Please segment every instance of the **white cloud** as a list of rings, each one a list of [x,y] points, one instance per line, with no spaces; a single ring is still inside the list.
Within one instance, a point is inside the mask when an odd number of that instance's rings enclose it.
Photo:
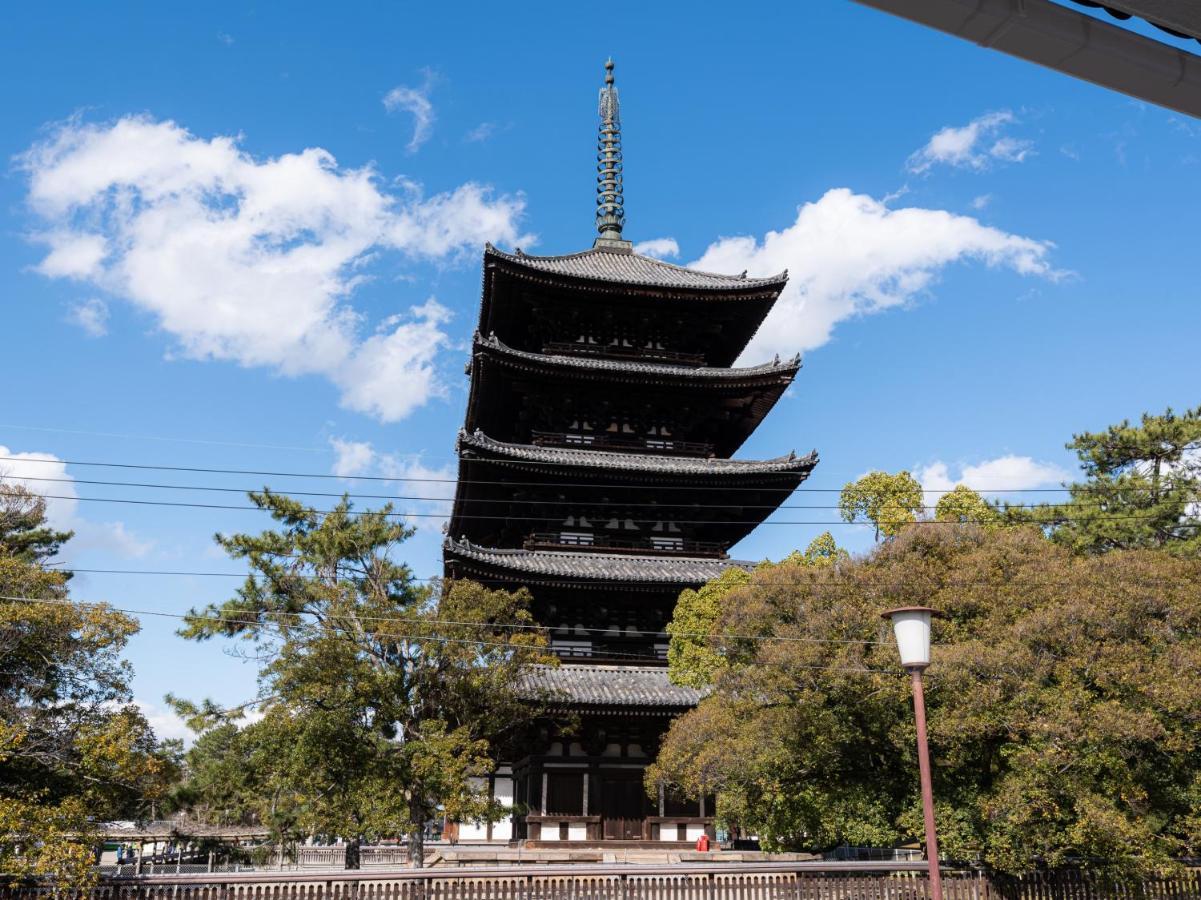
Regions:
[[[152,550],[153,542],[136,537],[119,521],[98,522],[79,516],[79,501],[73,477],[68,473],[65,462],[52,454],[39,452],[17,452],[0,444],[0,483],[18,484],[46,498],[46,515],[48,524],[57,531],[75,531],[75,537],[63,547],[66,558],[81,550],[98,550],[129,558],[143,557]]]
[[[189,746],[195,738],[195,734],[189,730],[184,720],[173,710],[148,701],[135,698],[133,702],[139,709],[153,730],[159,740],[177,739],[182,741]]]
[[[464,139],[469,142],[484,142],[490,139],[496,131],[496,127],[495,123],[489,122],[484,122],[467,132]]]
[[[633,245],[634,252],[644,255],[662,259],[679,257],[680,252],[679,245],[673,237],[664,237],[643,241]]]
[[[816,348],[826,343],[838,322],[905,304],[926,290],[949,264],[969,260],[995,267],[1006,267],[1024,275],[1057,278],[1060,274],[1047,261],[1051,244],[988,227],[973,218],[944,211],[912,207],[892,209],[874,198],[839,187],[800,207],[795,222],[782,230],[768,232],[761,240],[748,236],[718,239],[693,266],[704,270],[768,275],[788,268],[791,278],[775,307],[742,358],[752,360]]]
[[[415,152],[431,136],[435,115],[434,109],[429,97],[433,81],[432,73],[428,69],[423,71],[424,79],[422,85],[415,87],[400,85],[393,88],[384,96],[383,103],[387,111],[391,113],[401,111],[410,113],[414,120],[414,131],[407,147],[410,152]]]
[[[109,309],[106,303],[98,298],[92,298],[73,304],[68,311],[67,321],[79,327],[90,337],[101,337],[107,334],[108,328]]]
[[[338,438],[331,438],[330,443],[335,453],[335,462],[331,469],[332,474],[341,477],[357,476],[369,473],[375,458],[375,453],[370,443],[350,441]]]
[[[426,466],[421,455],[403,455],[377,451],[370,442],[360,442],[342,438],[331,438],[330,442],[335,454],[335,460],[330,472],[340,477],[377,476],[394,481],[397,493],[408,499],[397,499],[394,504],[399,511],[422,512],[422,516],[407,517],[409,523],[423,529],[439,530],[451,511],[451,501],[455,488],[456,472],[448,465],[433,467]]]
[[[1017,122],[1014,116],[1008,109],[985,114],[960,127],[947,126],[936,132],[924,146],[909,157],[907,167],[911,173],[921,174],[940,164],[980,171],[986,169],[994,161],[1021,162],[1033,153],[1033,142],[1001,134],[1004,128]]]
[[[992,198],[992,194],[983,194],[975,197],[971,203],[972,208],[978,211],[984,210],[991,202]]]
[[[186,357],[268,367],[289,377],[317,373],[341,387],[343,405],[392,422],[442,390],[432,360],[444,341],[445,310],[429,301],[385,322],[375,334],[362,338],[363,318],[348,302],[365,277],[364,267],[381,251],[396,251],[415,261],[452,259],[486,240],[528,245],[534,239],[517,231],[525,205],[522,197],[497,196],[474,182],[428,198],[408,181],[397,191],[383,189],[374,170],[340,168],[332,155],[318,147],[259,161],[240,149],[233,137],[199,138],[173,123],[129,116],[109,125],[66,124],[19,159],[29,179],[29,206],[42,224],[34,239],[50,248],[38,267],[45,276],[79,281],[125,299],[153,315]]]
[[[925,503],[933,506],[942,494],[962,484],[982,494],[1005,493],[1059,485],[1071,478],[1070,473],[1055,464],[1037,461],[1027,456],[1006,455],[972,465],[958,466],[958,475],[953,477],[950,466],[940,460],[918,469],[917,478],[927,492]]]

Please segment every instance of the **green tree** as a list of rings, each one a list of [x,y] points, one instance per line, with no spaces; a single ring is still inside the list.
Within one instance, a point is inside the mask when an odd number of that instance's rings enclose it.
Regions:
[[[41,565],[70,536],[47,527],[44,500],[20,488],[0,484],[0,610],[0,818],[0,872],[15,876],[50,875],[72,885],[88,881],[94,859],[95,824],[109,819],[146,817],[167,791],[175,772],[173,754],[158,742],[140,710],[128,701],[131,671],[120,654],[137,628],[136,621],[103,604],[76,605],[67,596],[67,574]]]
[[[881,471],[873,471],[854,482],[846,483],[840,495],[839,505],[844,521],[851,522],[866,520],[874,524],[876,541],[882,535],[889,539],[895,536],[906,526],[918,520],[923,510],[923,494],[921,486],[907,470],[892,474]]]
[[[955,522],[967,524],[976,524],[986,527],[996,527],[1004,518],[995,505],[984,499],[980,494],[964,485],[960,484],[942,496],[935,505],[934,520],[940,522]]]
[[[725,656],[715,641],[714,627],[722,617],[724,604],[732,589],[750,582],[750,574],[742,568],[729,568],[721,576],[696,589],[686,589],[680,595],[667,630],[670,637],[668,652],[669,677],[674,684],[695,687],[704,687],[710,683],[715,672],[725,666]]]
[[[743,569],[731,568],[698,589],[687,589],[681,593],[667,629],[670,639],[668,650],[669,676],[673,683],[693,687],[705,687],[711,684],[717,672],[725,667],[731,658],[743,656],[753,650],[753,644],[749,645],[721,632],[717,627],[725,615],[724,604],[734,589],[746,585],[750,580],[750,574]],[[848,552],[838,547],[830,532],[824,532],[812,541],[804,552],[795,551],[784,561],[788,564],[810,566],[828,566],[849,558]]]
[[[936,606],[950,617],[937,625],[927,695],[941,841],[950,857],[980,855],[994,868],[1011,873],[1074,860],[1137,876],[1172,868],[1172,859],[1201,851],[1201,701],[1190,673],[1201,671],[1201,561],[1145,550],[1081,556],[1026,527],[992,529],[951,524],[937,528],[908,529],[867,556],[832,567],[762,565],[724,596],[715,634],[766,635],[751,652],[726,659],[701,705],[674,722],[647,777],[691,797],[716,792],[719,817],[757,833],[769,849],[822,849],[846,842],[880,844],[920,838],[922,826],[908,685],[881,609],[919,603]]]
[[[1102,553],[1110,550],[1167,547],[1178,553],[1197,555],[1201,550],[1201,406],[1178,415],[1169,409],[1162,415],[1144,414],[1137,425],[1125,420],[1100,432],[1076,434],[1066,448],[1076,452],[1086,479],[1069,486],[1070,499],[1064,504],[1041,505],[1029,510],[1014,506],[1006,510],[1009,519],[1044,524],[1055,541],[1079,553]]]
[[[56,555],[63,544],[72,537],[73,533],[57,531],[47,524],[45,499],[22,485],[4,483],[0,476],[0,556],[34,564],[41,563]]]
[[[523,725],[534,709],[516,695],[522,667],[544,659],[545,637],[531,622],[528,592],[489,591],[474,583],[422,586],[392,555],[413,531],[397,520],[390,506],[357,514],[345,498],[327,515],[291,499],[265,491],[250,495],[281,527],[255,535],[216,536],[219,544],[254,570],[232,600],[191,614],[181,634],[198,641],[215,636],[239,637],[259,644],[262,720],[244,729],[242,737],[213,733],[212,742],[228,742],[235,759],[252,759],[258,808],[234,810],[269,823],[281,837],[315,834],[339,835],[356,842],[366,837],[407,834],[414,864],[422,863],[422,827],[438,813],[463,822],[499,817],[501,808],[473,787],[473,779],[491,770],[497,744]],[[198,764],[190,785],[213,809],[221,803]],[[215,711],[176,703],[191,714]],[[215,766],[218,778],[228,760]]]

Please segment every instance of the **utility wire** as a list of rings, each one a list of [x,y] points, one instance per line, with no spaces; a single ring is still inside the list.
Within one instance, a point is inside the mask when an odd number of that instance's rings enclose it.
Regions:
[[[38,494],[47,499],[52,499],[165,507],[270,512],[269,508],[255,506],[125,498],[86,497],[66,495]],[[506,521],[538,521],[550,524],[562,524],[562,518],[472,514],[462,514],[404,511],[394,511],[385,514],[391,518],[416,518]],[[1033,523],[975,520],[918,520],[902,524],[909,525],[942,526],[968,524],[986,524],[1007,527],[1018,527],[1028,525],[1053,525],[1088,520],[1086,516],[1053,516],[1045,520]],[[770,526],[834,526],[875,527],[875,523],[868,521],[814,520],[789,520],[781,521],[768,519],[751,527]],[[714,525],[723,526],[747,524],[733,520],[705,520],[671,519],[677,525]],[[1100,513],[1107,520],[1153,520],[1161,517],[1150,515],[1109,515]],[[372,515],[381,512],[370,510],[346,510],[347,515]],[[666,520],[636,520],[629,520],[640,525],[654,525]],[[1201,527],[1201,522],[1179,522],[1177,527]],[[313,510],[317,515],[331,515],[335,510]]]
[[[280,631],[286,626],[276,622],[199,614],[199,615],[118,607],[108,603],[6,595],[0,595],[0,600],[33,604],[90,608],[139,616],[143,615],[187,621],[199,621],[217,624],[228,624],[254,629],[273,629]],[[440,634],[415,634],[372,631],[370,637],[418,641],[427,640],[437,642],[502,648],[512,650],[525,649],[529,650],[550,649],[549,643],[545,648],[514,644],[506,642],[453,637]],[[729,639],[879,646],[886,646],[886,642],[876,641],[794,638],[772,635],[724,635],[716,636],[699,633],[686,633],[677,636]],[[519,626],[513,626],[481,622],[454,622],[427,619],[423,623],[475,627],[536,629],[540,631],[550,631],[545,627],[523,623]],[[354,637],[362,637],[361,632],[322,621],[320,628]],[[359,617],[362,621],[399,622],[409,626],[423,624],[410,620],[381,617]],[[632,654],[611,653],[607,657],[627,656],[631,658],[646,661],[649,657]],[[271,614],[299,617],[313,613],[279,612]],[[318,623],[302,622],[297,626],[317,627]],[[823,666],[801,668],[833,668]]]
[[[243,579],[250,577],[266,578],[259,573],[251,572],[234,573],[230,572],[79,568],[63,566],[53,571],[87,574],[167,576],[192,577],[229,577]],[[890,581],[856,578],[825,577],[820,585],[808,584],[805,588],[843,586],[870,587],[895,587],[896,581]],[[977,586],[995,587],[998,581],[982,579],[955,579],[936,586],[938,590]],[[1091,580],[1081,578],[1054,580],[1020,580],[1022,586],[1073,586]],[[760,587],[793,586],[795,581],[784,579],[769,579],[759,575],[752,584],[738,585],[738,589],[745,590]],[[1122,584],[1135,584],[1149,586],[1177,583],[1175,579],[1163,577],[1123,579]],[[514,584],[514,579],[470,577],[458,580],[487,584]],[[556,580],[556,584],[565,586],[596,585],[598,580],[565,580]],[[454,581],[441,576],[410,576],[409,581],[426,582]],[[321,576],[289,573],[287,577],[307,581],[323,580]],[[1112,585],[1112,580],[1092,579],[1094,583]],[[826,570],[810,567],[805,570],[816,573]]]
[[[424,618],[419,621],[402,617],[357,615],[353,617],[359,621],[410,626],[421,624],[458,627],[507,629],[516,631],[553,632],[563,629],[531,622],[513,623]],[[605,636],[627,637],[632,636],[669,638],[673,637],[712,638],[716,636],[700,632],[669,632],[657,630],[620,629],[618,635],[613,635],[613,628],[573,626],[569,626],[572,633],[593,633]],[[723,634],[720,638],[780,642],[861,645],[880,645],[880,641],[794,637],[777,635]],[[194,621],[230,623],[245,625],[261,623],[262,619],[231,619],[203,612],[180,614],[162,612],[146,613],[155,615],[174,616]],[[315,612],[271,611],[263,614],[269,617],[285,616],[300,619],[304,614],[320,618]],[[82,601],[48,599],[44,602],[65,605],[73,604],[94,607],[110,605]],[[35,598],[0,597],[0,599],[34,601]]]
[[[302,478],[393,483],[397,482],[496,485],[512,487],[515,482],[397,475],[391,476],[344,475],[329,473],[293,472],[286,471],[162,465],[55,459],[47,460],[10,456],[0,456],[0,461],[11,461],[26,464],[46,464],[208,474],[248,475],[263,477]],[[762,487],[715,486],[711,485],[684,486],[656,485],[656,490],[679,490],[692,492],[705,490],[728,491],[746,490],[761,491]],[[1068,488],[981,488],[988,493],[1068,493]],[[523,487],[578,487],[588,483],[576,482],[520,482]],[[816,488],[803,486],[793,489],[801,492],[824,493],[841,493],[843,488]],[[533,461],[505,459],[504,464],[539,464]],[[645,490],[641,485],[617,485],[618,488]],[[943,494],[947,491],[935,489],[921,489],[923,493]],[[697,477],[708,477],[707,472]]]
[[[454,503],[456,497],[430,497],[393,494],[373,494],[341,492],[301,491],[266,486],[259,488],[246,488],[206,485],[193,485],[32,476],[20,476],[19,481],[163,490],[198,491],[224,493],[247,494],[268,491],[278,495],[369,500],[427,502],[434,503]],[[771,504],[671,502],[634,502],[601,500],[494,498],[473,498],[469,502],[473,504],[489,504],[586,507],[649,508],[668,510],[679,509],[724,509],[734,506],[740,509],[839,510],[841,506],[824,504]],[[1046,504],[1007,504],[1007,509],[1043,509]],[[620,485],[622,490],[638,489],[642,494],[646,490],[644,486]],[[577,487],[609,489],[608,485],[590,485],[581,482]],[[937,505],[924,505],[914,508],[928,511],[936,509]]]

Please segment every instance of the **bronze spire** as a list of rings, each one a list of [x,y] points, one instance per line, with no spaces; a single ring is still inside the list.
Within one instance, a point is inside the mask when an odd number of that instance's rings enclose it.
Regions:
[[[599,235],[593,246],[626,249],[631,245],[621,237],[625,218],[623,195],[619,97],[614,82],[614,61],[610,58],[606,63],[605,85],[599,91],[598,113],[600,118],[597,159],[597,195],[596,224]]]

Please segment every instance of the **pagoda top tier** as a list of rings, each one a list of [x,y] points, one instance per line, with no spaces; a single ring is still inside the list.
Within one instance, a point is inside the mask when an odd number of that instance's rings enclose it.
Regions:
[[[484,253],[484,274],[478,331],[497,335],[506,343],[519,349],[546,352],[551,346],[585,337],[603,354],[603,346],[618,342],[667,351],[660,356],[695,360],[695,364],[729,366],[738,358],[770,311],[787,282],[787,272],[765,278],[716,274],[682,267],[636,253],[630,246],[603,246],[568,255],[534,256],[517,251],[509,253],[487,244]]]
[[[544,256],[529,255],[518,249],[510,254],[487,243],[485,250],[485,263],[491,258],[540,276],[611,285],[624,285],[642,288],[679,289],[709,293],[740,294],[773,289],[777,295],[789,279],[787,271],[767,277],[748,277],[745,271],[737,275],[718,274],[688,268],[636,253],[631,247],[596,247],[572,254]]]

